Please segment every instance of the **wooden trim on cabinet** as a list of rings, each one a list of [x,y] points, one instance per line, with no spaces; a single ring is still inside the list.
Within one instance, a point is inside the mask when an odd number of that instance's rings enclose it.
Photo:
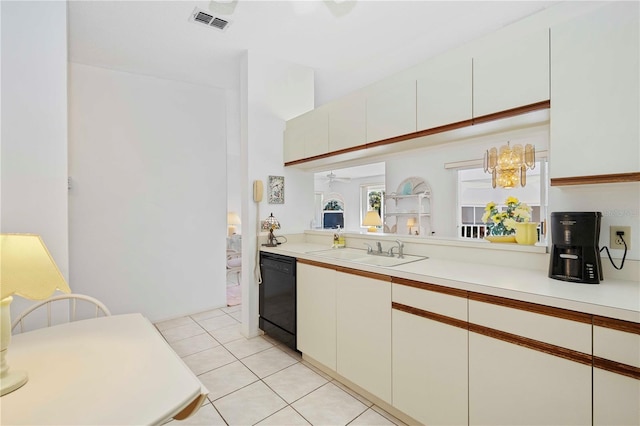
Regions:
[[[516,116],[539,110],[548,109],[551,107],[551,101],[549,100],[539,102],[514,108],[507,110],[485,115],[484,116],[476,117],[472,120],[474,125],[488,122]]]
[[[633,378],[633,379],[640,380],[640,368],[602,358],[593,355],[593,367],[596,368]]]
[[[592,324],[592,315],[585,313],[559,308],[527,302],[496,296],[473,292],[468,292],[468,298],[472,300],[501,306],[530,312],[559,318],[588,324]]]
[[[392,282],[392,277],[388,275],[381,274],[362,270],[350,268],[339,266],[333,266],[339,272],[375,279],[385,281]]]
[[[429,283],[421,282],[407,279],[403,278],[392,277],[392,283],[426,290],[450,295],[465,298],[467,298],[468,292],[465,290],[456,289],[452,288]]]
[[[545,353],[590,366],[594,363],[592,355],[573,350],[528,338],[510,333],[471,323],[469,323],[469,331],[489,337],[493,338]]]
[[[391,282],[392,277],[388,275],[371,272],[357,269],[340,266],[334,264],[298,258],[297,261],[298,263],[305,264],[311,266],[318,267],[335,270],[339,272],[380,280],[385,281]]]
[[[418,138],[453,130],[472,126],[474,120],[470,119],[459,122],[449,124],[433,128],[423,130],[377,141],[367,143],[365,148],[374,148],[379,146],[383,146],[405,141]]]
[[[285,167],[304,163],[309,162],[342,154],[357,151],[363,150],[368,146],[364,145],[359,145],[352,147],[346,148],[314,156],[286,162],[284,164]]]
[[[311,266],[319,267],[329,269],[336,269],[336,266],[328,263],[319,262],[311,260],[304,259],[298,258],[297,263],[305,264]]]
[[[640,172],[633,172],[629,173],[608,174],[598,175],[583,176],[550,178],[550,186],[566,186],[575,185],[598,184],[615,183],[636,182],[640,182]]]
[[[468,330],[469,323],[465,321],[424,310],[395,302],[392,302],[392,309],[400,311],[432,320],[456,327],[466,330]]]
[[[640,323],[598,316],[594,315],[593,320],[593,325],[625,332],[640,335]]]
[[[543,109],[549,109],[551,104],[550,100],[539,102],[510,109],[490,114],[440,126],[393,137],[339,150],[301,159],[289,161],[284,163],[284,167],[291,166],[331,157],[346,153],[368,149],[392,144],[458,129],[488,122],[512,117]]]

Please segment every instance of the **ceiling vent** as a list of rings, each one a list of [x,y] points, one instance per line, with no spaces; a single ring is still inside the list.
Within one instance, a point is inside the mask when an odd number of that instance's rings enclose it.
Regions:
[[[189,21],[197,23],[223,31],[230,25],[230,21],[217,17],[196,7],[190,16]]]

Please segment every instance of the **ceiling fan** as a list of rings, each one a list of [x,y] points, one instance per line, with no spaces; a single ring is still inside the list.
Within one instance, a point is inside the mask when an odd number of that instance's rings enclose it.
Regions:
[[[328,173],[325,178],[329,183],[330,184],[334,182],[342,182],[347,183],[351,181],[351,177],[340,177],[332,172]]]

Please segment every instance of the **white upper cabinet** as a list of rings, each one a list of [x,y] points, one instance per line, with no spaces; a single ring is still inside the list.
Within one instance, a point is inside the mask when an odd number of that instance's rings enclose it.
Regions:
[[[543,29],[515,39],[506,39],[497,42],[473,58],[473,117],[478,117],[543,101],[549,100],[550,96],[549,86],[550,82],[549,73],[549,29]]]
[[[593,12],[551,28],[551,71],[550,176],[554,178],[636,172],[640,171],[639,80],[639,32],[638,28],[639,4],[635,2],[613,2]]]
[[[284,138],[284,161],[288,162],[323,154],[327,153],[329,148],[328,143],[328,108],[324,107],[320,107],[287,121]]]
[[[424,130],[472,119],[472,60],[468,57],[451,60],[444,60],[430,61],[420,69],[417,84],[417,131]]]
[[[366,144],[366,106],[365,95],[361,91],[332,102],[329,106],[329,152],[333,152]]]
[[[366,142],[373,142],[411,133],[416,132],[416,81],[411,79],[393,81],[393,84],[385,84],[368,90],[366,98]]]

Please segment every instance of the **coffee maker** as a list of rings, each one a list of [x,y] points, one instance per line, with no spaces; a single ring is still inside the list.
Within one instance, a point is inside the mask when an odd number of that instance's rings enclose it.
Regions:
[[[598,212],[552,212],[550,225],[552,242],[549,270],[549,278],[579,283],[598,284],[603,277],[599,245],[600,226],[602,214]]]

